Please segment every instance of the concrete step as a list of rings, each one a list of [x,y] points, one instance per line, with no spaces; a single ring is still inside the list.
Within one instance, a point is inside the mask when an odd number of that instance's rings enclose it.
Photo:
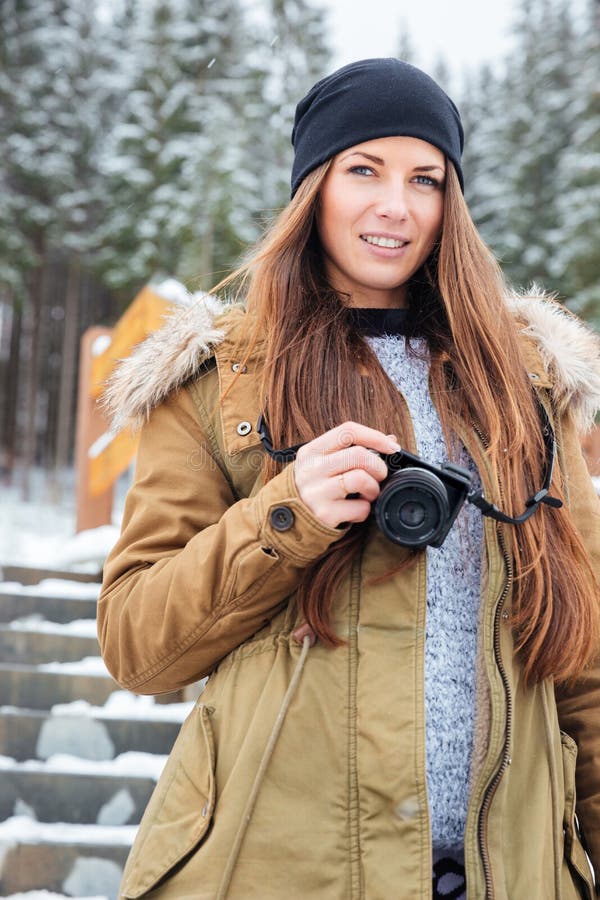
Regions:
[[[108,760],[128,751],[146,752],[164,755],[169,754],[180,727],[180,722],[155,719],[126,718],[111,718],[103,716],[48,713],[44,711],[6,708],[0,708],[0,756],[10,757],[19,761],[36,759],[44,760],[55,754],[72,754],[82,759],[95,760]]]
[[[136,776],[130,772],[124,775],[104,774],[104,770],[111,773],[118,761],[107,763],[86,763],[90,771],[86,772],[53,770],[53,763],[14,763],[12,768],[2,767],[0,785],[0,822],[14,815],[27,815],[39,822],[68,822],[72,824],[93,824],[107,826],[136,825],[139,821],[156,783],[155,779],[144,775]],[[59,769],[66,765],[70,765],[69,758],[64,757],[59,760]],[[74,759],[72,765],[80,768],[83,764]],[[102,767],[98,773],[93,772],[93,767]],[[165,757],[156,757],[157,761],[165,761]]]
[[[135,827],[107,828],[96,826],[31,823],[22,818],[15,818],[0,824],[0,896],[29,891],[44,890],[76,897],[105,897],[109,900],[116,900],[122,872],[135,832]]]
[[[45,619],[53,622],[64,623],[79,619],[93,619],[96,615],[97,600],[93,599],[83,599],[68,597],[39,595],[23,592],[8,592],[0,592],[0,621],[5,623],[28,616],[39,614]]]
[[[51,578],[56,579],[62,579],[82,583],[99,583],[102,579],[102,573],[99,571],[88,573],[54,569],[5,564],[0,566],[0,581],[18,582],[24,585],[34,585],[45,579]]]
[[[21,663],[38,664],[56,661],[75,661],[87,657],[101,655],[97,638],[66,631],[52,631],[44,630],[41,622],[38,627],[28,624],[23,627],[0,625],[0,660],[5,663]]]
[[[29,709],[49,709],[56,704],[82,699],[94,705],[100,706],[104,704],[111,693],[119,689],[117,683],[107,675],[86,673],[84,665],[80,674],[73,670],[69,671],[68,666],[76,667],[76,663],[65,664],[60,671],[47,670],[36,666],[16,663],[0,663],[0,706],[23,707]]]

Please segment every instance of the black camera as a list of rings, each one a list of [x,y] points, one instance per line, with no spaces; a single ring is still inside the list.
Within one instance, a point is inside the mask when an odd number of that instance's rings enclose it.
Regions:
[[[546,470],[543,486],[526,501],[524,511],[519,515],[509,515],[485,498],[481,491],[471,491],[472,477],[468,469],[450,462],[437,467],[404,450],[391,454],[378,454],[388,466],[388,475],[381,485],[380,494],[372,506],[372,513],[380,530],[392,542],[415,549],[421,549],[427,546],[441,547],[465,500],[477,507],[482,515],[507,524],[520,525],[527,521],[542,504],[555,508],[562,507],[562,500],[549,494],[556,454],[556,441],[548,416],[542,404],[538,402],[538,408],[546,454]],[[265,451],[279,463],[288,463],[295,459],[297,451],[304,444],[296,444],[279,450],[273,447],[269,430],[262,412],[257,423],[257,431]],[[350,493],[349,498],[360,496]]]
[[[387,538],[395,543],[415,549],[421,549],[427,546],[440,547],[445,539],[469,493],[472,480],[471,473],[464,467],[451,463],[445,463],[439,468],[403,450],[390,455],[379,454],[388,467],[388,475],[381,485],[380,493],[373,505],[373,513],[378,527]]]

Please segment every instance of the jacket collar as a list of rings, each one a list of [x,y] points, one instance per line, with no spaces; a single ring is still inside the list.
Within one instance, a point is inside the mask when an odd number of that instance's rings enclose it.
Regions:
[[[179,307],[167,316],[164,326],[152,334],[121,362],[107,383],[102,402],[112,421],[113,432],[128,425],[137,430],[146,421],[152,409],[191,378],[205,361],[216,354],[220,359],[229,359],[238,340],[248,328],[243,305],[222,303],[213,297],[207,296],[182,311]],[[560,414],[569,406],[578,429],[583,432],[591,427],[600,405],[600,337],[563,306],[543,294],[525,295],[514,293],[507,297],[507,303],[520,326],[527,367],[533,383],[551,391],[555,407]]]

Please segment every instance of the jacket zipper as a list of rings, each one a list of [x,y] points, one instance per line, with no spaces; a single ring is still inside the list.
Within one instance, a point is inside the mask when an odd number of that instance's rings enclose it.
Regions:
[[[502,682],[506,699],[506,721],[505,738],[501,762],[497,771],[483,798],[478,817],[478,841],[484,873],[486,900],[493,900],[494,896],[491,867],[487,845],[487,816],[493,798],[506,769],[510,764],[510,747],[512,731],[513,700],[504,664],[501,657],[500,638],[500,623],[503,607],[511,587],[514,575],[512,562],[507,551],[501,524],[497,523],[496,531],[506,570],[506,582],[495,610],[493,643],[495,660]],[[473,427],[486,450],[489,446],[488,440],[474,421]],[[504,507],[504,498],[501,483],[499,489],[501,500]]]

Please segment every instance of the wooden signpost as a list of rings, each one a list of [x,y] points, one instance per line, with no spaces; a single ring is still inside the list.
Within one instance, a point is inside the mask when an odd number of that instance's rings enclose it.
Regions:
[[[81,343],[77,420],[76,451],[77,479],[77,532],[111,523],[114,485],[121,474],[128,469],[135,456],[139,439],[127,430],[115,433],[110,430],[110,424],[97,404],[109,377],[119,360],[128,356],[137,344],[162,325],[165,315],[173,308],[173,304],[146,286],[136,297],[113,329],[93,327],[84,332]]]

